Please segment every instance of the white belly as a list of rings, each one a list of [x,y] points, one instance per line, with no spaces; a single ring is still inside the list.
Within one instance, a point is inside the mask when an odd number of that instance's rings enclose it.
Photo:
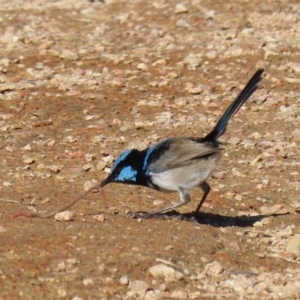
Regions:
[[[182,188],[189,190],[199,186],[201,183],[206,181],[212,174],[219,164],[221,156],[217,153],[208,158],[196,160],[189,165],[177,168],[175,168],[165,171],[157,173],[151,172],[149,174],[154,184],[162,190],[169,191],[177,191]]]

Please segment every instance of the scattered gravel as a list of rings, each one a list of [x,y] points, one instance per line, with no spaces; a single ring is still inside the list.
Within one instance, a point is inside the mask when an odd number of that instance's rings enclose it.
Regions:
[[[299,1],[266,2],[222,1],[107,0],[103,1],[73,0],[2,1],[0,19],[1,37],[0,80],[1,197],[0,226],[1,247],[0,260],[1,299],[152,299],[298,299],[300,287],[300,231],[299,222],[300,126],[300,56]],[[258,67],[266,68],[265,80],[246,105],[235,115],[222,139],[225,156],[221,165],[209,181],[212,191],[205,203],[198,223],[181,220],[177,218],[134,220],[124,215],[129,211],[150,211],[154,208],[178,200],[176,194],[165,194],[134,186],[112,185],[105,187],[105,197],[99,192],[91,193],[71,210],[56,214],[53,220],[23,218],[11,219],[17,211],[55,211],[106,177],[114,161],[123,150],[129,148],[142,149],[168,136],[202,136],[209,132],[223,112]],[[184,213],[193,212],[202,195],[200,189],[193,194],[191,203],[177,211]]]

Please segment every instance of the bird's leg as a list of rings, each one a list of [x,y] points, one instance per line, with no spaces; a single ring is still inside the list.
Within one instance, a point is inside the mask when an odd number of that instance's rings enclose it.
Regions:
[[[159,214],[176,208],[187,204],[190,200],[190,196],[187,190],[180,188],[178,192],[179,192],[180,197],[180,201],[171,205],[167,206],[157,210],[153,211],[148,214],[152,215]]]
[[[167,206],[157,210],[153,211],[149,213],[130,213],[130,216],[134,218],[148,218],[165,212],[176,208],[182,206],[186,204],[190,201],[190,196],[187,190],[180,187],[178,191],[180,196],[180,201],[171,205]]]
[[[206,182],[204,182],[200,184],[200,188],[202,189],[203,193],[204,193],[202,198],[197,208],[194,213],[194,217],[196,218],[199,211],[207,197],[211,189],[208,183]]]

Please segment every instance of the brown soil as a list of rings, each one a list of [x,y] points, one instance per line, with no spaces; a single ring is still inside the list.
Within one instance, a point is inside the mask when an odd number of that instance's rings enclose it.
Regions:
[[[213,281],[214,290],[209,291],[200,279],[193,279],[209,262],[218,261],[228,274],[285,274],[287,268],[297,271],[299,260],[285,249],[276,252],[280,257],[270,256],[271,241],[266,242],[263,232],[281,230],[291,225],[295,234],[299,233],[299,215],[295,211],[299,198],[299,137],[294,134],[298,121],[299,74],[286,67],[291,61],[297,63],[300,58],[297,48],[276,36],[274,54],[266,55],[267,33],[292,34],[290,23],[263,21],[274,13],[295,14],[292,2],[262,1],[234,1],[225,4],[221,1],[193,1],[185,3],[188,12],[175,13],[176,1],[117,1],[113,3],[91,3],[83,1],[33,2],[3,6],[0,27],[4,37],[0,42],[1,50],[0,153],[2,157],[0,199],[0,299],[129,299],[145,297],[128,293],[130,288],[118,280],[123,276],[128,276],[129,281],[142,280],[149,284],[149,291],[156,291],[158,300],[177,297],[207,299],[221,297]],[[21,211],[51,212],[83,192],[83,186],[93,179],[100,181],[108,175],[104,169],[111,166],[112,161],[99,165],[103,158],[112,155],[114,159],[125,149],[134,146],[142,149],[167,136],[202,136],[210,130],[222,113],[258,67],[266,68],[266,77],[259,89],[232,121],[223,137],[225,153],[221,167],[209,181],[212,189],[197,222],[179,219],[178,213],[188,217],[196,207],[202,196],[201,190],[193,191],[191,203],[168,214],[169,218],[133,219],[125,215],[129,211],[149,211],[178,200],[178,194],[165,194],[143,187],[113,184],[105,187],[106,200],[96,191],[71,209],[75,214],[71,221],[58,221],[54,219],[13,218],[14,213]],[[182,280],[170,282],[152,277],[148,268],[160,263],[157,259],[169,261],[185,274]],[[273,291],[264,290],[259,294],[245,294],[246,298],[279,299]],[[181,63],[191,53],[200,54],[201,60],[193,70],[192,63]],[[294,107],[294,115],[279,116],[281,106]],[[266,217],[264,207],[271,209],[282,204],[273,217]],[[241,293],[224,288],[229,298],[238,298]],[[62,55],[64,49],[71,51],[76,57]],[[189,88],[199,86],[201,92],[194,94]],[[243,32],[248,28],[254,28],[249,38]],[[234,55],[234,47],[242,49],[242,54]],[[258,235],[250,236],[248,232],[257,229]],[[189,23],[189,27],[177,21],[181,19]],[[105,220],[94,219],[102,213]],[[293,83],[283,78],[296,78]],[[217,14],[209,18],[211,9]]]

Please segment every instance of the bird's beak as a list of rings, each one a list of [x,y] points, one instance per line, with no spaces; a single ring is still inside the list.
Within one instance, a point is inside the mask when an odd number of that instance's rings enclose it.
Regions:
[[[108,177],[101,182],[100,187],[101,188],[102,188],[106,185],[111,182],[109,175]]]

